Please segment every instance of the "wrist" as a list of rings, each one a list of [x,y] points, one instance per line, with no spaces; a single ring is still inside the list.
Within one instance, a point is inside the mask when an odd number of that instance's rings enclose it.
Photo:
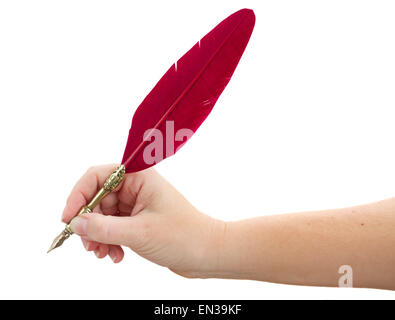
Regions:
[[[191,234],[190,233],[191,238],[188,244],[188,251],[189,253],[187,259],[189,261],[186,266],[181,266],[181,268],[169,268],[174,272],[182,276],[189,278],[213,278],[218,277],[217,273],[219,268],[220,253],[226,229],[226,222],[220,220],[214,219],[199,212],[196,212],[193,230]]]
[[[220,221],[216,228],[216,235],[213,239],[212,247],[213,251],[212,255],[215,260],[214,267],[206,273],[206,278],[246,279],[254,279],[255,277],[253,268],[254,262],[254,256],[251,249],[254,245],[250,240],[248,229],[242,221],[236,221],[228,222]]]
[[[198,212],[195,216],[198,220],[193,223],[194,227],[192,238],[188,244],[189,252],[188,265],[181,268],[169,268],[174,272],[188,278],[216,278],[239,279],[254,279],[249,266],[251,262],[248,252],[250,246],[248,238],[248,233],[243,226],[243,222],[227,222],[215,219]]]
[[[205,278],[249,279],[253,278],[248,262],[249,258],[247,253],[249,245],[247,236],[243,227],[242,222],[227,222],[210,218],[209,224],[207,229],[209,231],[204,240],[205,244],[205,250],[199,262],[198,272],[189,275],[190,277]]]

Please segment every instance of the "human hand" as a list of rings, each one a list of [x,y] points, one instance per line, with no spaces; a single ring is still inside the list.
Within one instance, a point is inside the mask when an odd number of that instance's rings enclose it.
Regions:
[[[108,176],[114,169],[115,165],[106,165],[90,168],[76,184],[69,197],[61,219],[66,223],[70,223],[71,230],[81,236],[85,248],[89,251],[94,251],[98,259],[109,255],[116,264],[124,258],[123,246],[128,247],[143,257],[162,266],[167,267],[176,273],[188,277],[204,277],[215,270],[218,262],[218,251],[221,235],[225,227],[224,222],[213,219],[201,213],[195,208],[173,187],[153,169],[148,169],[138,173],[126,174],[122,183],[95,208],[93,213],[86,214],[73,218],[78,212],[82,206],[86,205],[101,187]]]

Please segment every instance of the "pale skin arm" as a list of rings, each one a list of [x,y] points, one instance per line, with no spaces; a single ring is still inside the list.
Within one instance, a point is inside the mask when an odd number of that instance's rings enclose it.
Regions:
[[[226,222],[214,219],[198,211],[176,190],[154,170],[150,169],[139,173],[127,175],[119,188],[105,199],[95,213],[76,218],[71,224],[73,231],[80,235],[87,250],[94,251],[99,258],[109,255],[116,264],[124,257],[123,247],[128,247],[140,255],[185,277],[250,279],[290,284],[326,286],[337,286],[340,277],[339,268],[344,265],[351,266],[353,273],[353,286],[389,289],[395,289],[395,198],[371,204],[342,209],[267,216],[232,222]],[[68,200],[62,218],[64,222],[69,222],[86,202],[102,185],[105,179],[115,166],[109,165],[91,168],[75,186]]]

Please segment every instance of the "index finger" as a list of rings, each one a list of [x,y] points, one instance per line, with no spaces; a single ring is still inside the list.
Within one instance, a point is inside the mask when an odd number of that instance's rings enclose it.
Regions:
[[[79,210],[89,202],[97,192],[103,185],[108,176],[113,172],[117,165],[115,164],[111,164],[109,165],[105,165],[92,167],[81,177],[72,190],[67,200],[62,216],[62,220],[64,223],[68,223],[78,214]]]

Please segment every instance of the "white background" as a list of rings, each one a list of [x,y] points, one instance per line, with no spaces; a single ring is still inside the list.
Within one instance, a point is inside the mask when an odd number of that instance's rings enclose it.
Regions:
[[[76,236],[48,256],[46,252],[54,236],[63,229],[60,218],[66,198],[77,179],[91,165],[120,162],[134,110],[165,71],[204,35],[229,14],[244,7],[253,8],[257,19],[251,40],[233,78],[207,120],[197,133],[178,154],[158,165],[157,169],[199,209],[217,218],[232,220],[261,215],[348,206],[395,196],[395,109],[395,3],[391,1],[268,1],[21,1],[0,1],[0,133],[1,139],[0,298],[126,298],[130,299],[215,298],[253,299],[298,298],[395,298],[394,292],[377,290],[299,287],[249,281],[184,279],[128,251],[123,263],[115,266],[109,258],[98,260],[93,253],[87,253]]]

